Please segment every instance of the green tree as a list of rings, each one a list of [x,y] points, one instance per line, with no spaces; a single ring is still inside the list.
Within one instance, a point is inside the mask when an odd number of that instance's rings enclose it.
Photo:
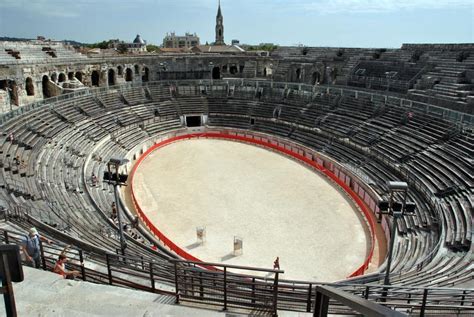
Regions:
[[[120,43],[119,45],[118,43],[117,50],[120,54],[124,54],[128,52],[128,46],[124,43]]]
[[[147,51],[150,52],[158,52],[159,50],[159,46],[154,45],[150,44],[148,45],[147,46]]]

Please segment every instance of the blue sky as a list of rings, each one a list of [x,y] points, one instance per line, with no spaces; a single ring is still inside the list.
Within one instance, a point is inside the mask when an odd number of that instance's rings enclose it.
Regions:
[[[403,43],[474,43],[474,0],[221,0],[225,27],[225,40],[239,39],[243,43],[255,44],[263,42],[271,42],[282,45],[304,44],[310,46],[379,47],[399,47]],[[213,41],[217,0],[0,0],[0,36],[29,37],[40,35],[55,39],[71,39],[89,43],[114,38],[132,41],[137,33],[150,43],[160,44],[166,32],[174,31],[178,33],[197,32],[203,43]]]

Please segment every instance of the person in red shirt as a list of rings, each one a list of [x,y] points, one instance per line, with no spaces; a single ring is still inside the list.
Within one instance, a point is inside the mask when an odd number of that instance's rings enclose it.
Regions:
[[[65,254],[61,253],[58,258],[54,267],[53,272],[58,274],[62,276],[63,278],[68,279],[74,279],[78,274],[79,276],[80,272],[75,270],[71,271],[68,271],[65,267],[66,261],[67,263],[67,258]]]

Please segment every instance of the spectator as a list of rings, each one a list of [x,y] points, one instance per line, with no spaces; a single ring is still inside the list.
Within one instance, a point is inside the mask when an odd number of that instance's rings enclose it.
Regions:
[[[112,202],[111,206],[112,212],[111,217],[114,221],[117,217],[117,210],[115,202]]]
[[[95,174],[93,172],[91,177],[92,185],[92,186],[96,186],[97,184],[97,178]]]
[[[280,270],[279,257],[277,257],[274,262],[273,267],[274,270]]]
[[[62,276],[63,278],[68,279],[74,279],[78,274],[79,276],[80,272],[75,270],[71,271],[68,271],[65,267],[65,265],[67,261],[67,256],[63,253],[65,253],[65,249],[59,256],[57,262],[56,260],[55,266],[53,270],[53,272],[58,274]]]
[[[41,262],[40,241],[46,242],[50,244],[51,242],[50,240],[43,237],[38,234],[36,228],[31,228],[28,235],[24,236],[21,242],[21,246],[22,250],[25,255],[27,264],[35,268],[40,268]]]
[[[134,216],[136,217],[132,220],[131,225],[133,229],[137,229],[138,227],[139,222],[139,218],[138,216]]]

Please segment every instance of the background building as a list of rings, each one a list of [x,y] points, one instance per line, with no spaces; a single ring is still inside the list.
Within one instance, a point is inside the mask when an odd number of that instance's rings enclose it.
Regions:
[[[163,40],[163,47],[166,48],[189,48],[200,45],[200,40],[196,33],[192,34],[193,33],[187,33],[183,36],[179,36],[172,32],[171,34],[167,33],[164,39]]]

